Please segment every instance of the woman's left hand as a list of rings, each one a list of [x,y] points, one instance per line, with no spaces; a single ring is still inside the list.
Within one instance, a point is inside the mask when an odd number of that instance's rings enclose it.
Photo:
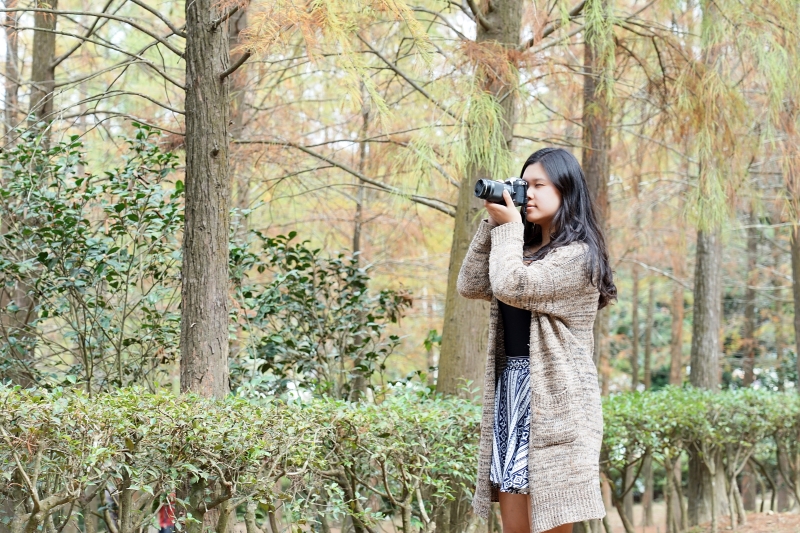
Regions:
[[[484,201],[484,204],[491,218],[499,225],[516,222],[518,223],[522,223],[522,218],[518,207],[515,206],[507,190],[503,190],[503,197],[506,203],[505,205]]]

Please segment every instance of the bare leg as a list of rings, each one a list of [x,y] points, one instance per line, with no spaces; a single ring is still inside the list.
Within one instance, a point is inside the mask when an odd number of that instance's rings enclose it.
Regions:
[[[506,493],[501,491],[499,497],[503,533],[530,533],[532,528],[530,526],[531,522],[530,512],[529,495],[521,494]],[[551,529],[542,533],[572,533],[573,524],[569,523]]]
[[[531,533],[529,495],[500,492],[499,497],[503,533]]]

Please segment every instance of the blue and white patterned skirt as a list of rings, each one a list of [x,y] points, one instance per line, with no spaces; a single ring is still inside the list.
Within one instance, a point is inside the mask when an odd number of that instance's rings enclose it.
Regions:
[[[500,372],[495,393],[495,408],[493,452],[490,473],[490,482],[502,492],[522,494],[528,494],[528,456],[530,432],[530,415],[531,407],[529,363],[529,357],[509,357],[505,368]]]

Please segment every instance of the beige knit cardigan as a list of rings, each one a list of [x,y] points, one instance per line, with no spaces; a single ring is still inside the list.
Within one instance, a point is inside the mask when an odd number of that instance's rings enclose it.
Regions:
[[[492,488],[489,480],[492,451],[496,374],[505,361],[503,326],[497,301],[532,311],[530,334],[531,420],[528,466],[532,523],[531,533],[539,533],[563,524],[601,518],[606,514],[600,490],[599,459],[603,430],[603,420],[597,372],[593,360],[593,325],[597,311],[599,292],[588,280],[584,272],[588,246],[580,241],[558,248],[528,266],[523,263],[523,223],[509,223],[493,227],[484,219],[473,239],[460,271],[457,284],[458,292],[466,298],[483,299],[491,302],[490,325],[484,388],[477,482],[472,507],[479,516],[488,517],[490,502],[498,501],[497,490]]]

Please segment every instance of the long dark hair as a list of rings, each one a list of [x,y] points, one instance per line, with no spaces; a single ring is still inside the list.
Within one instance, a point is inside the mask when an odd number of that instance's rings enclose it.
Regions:
[[[561,148],[552,148],[548,147],[535,151],[525,162],[520,173],[521,178],[527,167],[538,162],[542,164],[548,177],[561,194],[561,204],[554,217],[551,227],[551,238],[549,243],[538,250],[534,255],[535,260],[543,258],[551,251],[577,241],[585,242],[589,247],[590,259],[587,263],[586,274],[589,280],[599,291],[598,309],[601,309],[617,298],[617,290],[614,284],[604,237],[596,219],[595,210],[584,174],[576,158],[569,152]],[[524,238],[525,244],[531,246],[540,244],[543,238],[541,226],[523,219],[525,227]],[[596,280],[594,274],[599,264],[599,279]]]

